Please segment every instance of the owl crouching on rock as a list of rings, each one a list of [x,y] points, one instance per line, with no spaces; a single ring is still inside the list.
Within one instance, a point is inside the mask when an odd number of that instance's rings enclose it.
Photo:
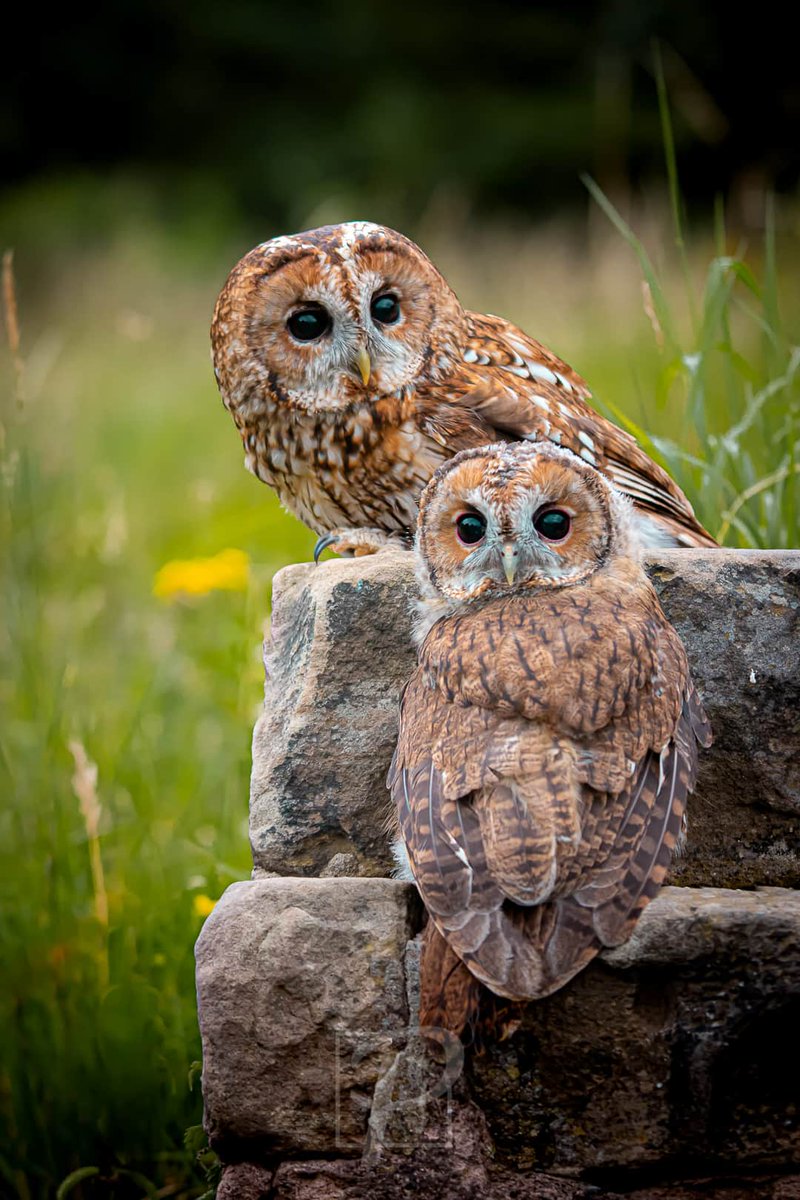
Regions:
[[[645,546],[715,546],[680,489],[639,447],[634,439],[589,408],[587,385],[570,367],[507,320],[468,312],[424,253],[400,233],[366,222],[353,222],[274,239],[253,249],[233,269],[218,299],[212,326],[213,363],[220,390],[243,439],[248,469],[276,490],[282,504],[320,536],[315,558],[327,544],[340,553],[367,553],[391,542],[412,546],[420,493],[437,468],[459,451],[500,441],[549,440],[570,450],[603,473],[634,502],[634,522]]]
[[[408,865],[429,915],[423,946],[420,1024],[461,1034],[465,1027],[480,1028],[479,1012],[503,1012],[503,1002],[524,1002],[546,996],[565,984],[601,950],[623,942],[662,883],[683,828],[686,800],[695,782],[698,747],[710,744],[710,728],[692,683],[683,644],[667,620],[638,559],[639,527],[633,506],[588,464],[565,450],[544,442],[496,445],[463,452],[438,470],[421,497],[416,549],[422,597],[418,634],[420,662],[402,696],[399,737],[389,779]],[[514,1027],[507,1016],[488,1019],[501,1034]]]

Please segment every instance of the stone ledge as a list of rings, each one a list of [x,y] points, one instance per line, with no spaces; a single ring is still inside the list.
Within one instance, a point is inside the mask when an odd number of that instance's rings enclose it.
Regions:
[[[412,555],[388,549],[373,557],[288,567],[275,577],[272,634],[265,653],[267,676],[264,711],[254,734],[251,800],[251,837],[256,874],[323,874],[386,875],[392,870],[385,825],[392,817],[384,780],[395,742],[398,697],[414,665],[410,605],[416,593]],[[689,835],[684,855],[674,865],[671,881],[692,886],[800,886],[800,551],[674,551],[649,556],[646,564],[666,612],[685,641],[696,680],[716,732],[714,747],[702,755],[699,787],[689,806]]]
[[[411,641],[411,607],[415,593],[411,556],[407,552],[388,550],[366,558],[287,567],[274,576],[271,634],[265,648],[265,706],[254,732],[250,806],[251,841],[256,873],[389,875],[391,862],[386,829],[390,811],[385,780],[396,740],[398,699],[416,661]]]
[[[725,889],[665,888],[643,915],[628,944],[606,953],[561,992],[527,1008],[521,1029],[515,1037],[469,1065],[470,1091],[485,1114],[498,1160],[516,1168],[579,1172],[678,1164],[685,1169],[713,1162],[744,1167],[782,1166],[800,1161],[800,1109],[796,1103],[800,1056],[795,1032],[800,1016],[800,892],[771,888],[748,892]]]
[[[216,1146],[257,1142],[261,1153],[314,1153],[360,1149],[363,1144],[373,1085],[392,1063],[409,1023],[402,957],[420,922],[417,896],[412,886],[388,879],[348,879],[326,880],[286,878],[237,883],[228,888],[205,924],[196,947],[198,1008],[203,1047],[203,1088],[206,1128]]]
[[[595,1185],[564,1180],[536,1172],[520,1176],[469,1154],[475,1144],[468,1140],[456,1160],[443,1158],[438,1151],[423,1153],[411,1161],[394,1158],[386,1161],[379,1170],[351,1160],[317,1160],[282,1164],[275,1170],[251,1162],[226,1167],[216,1200],[800,1200],[800,1175],[736,1173],[728,1177],[660,1178],[644,1186],[626,1187],[624,1193]]]
[[[711,1163],[744,1170],[784,1169],[799,1159],[797,1025],[800,1015],[800,894],[776,888],[744,893],[722,889],[667,888],[645,912],[630,942],[597,961],[556,995],[528,1007],[520,1032],[480,1058],[467,1057],[464,1073],[451,1073],[454,1121],[477,1104],[486,1129],[487,1156],[508,1171],[574,1176],[587,1172],[640,1170],[667,1163],[684,1172]],[[443,1101],[432,1100],[430,1063],[424,1062],[406,979],[407,944],[421,921],[414,889],[389,879],[262,879],[230,887],[207,922],[198,944],[198,999],[203,1040],[206,1123],[213,1143],[227,1161],[357,1155],[367,1148],[372,1158],[451,1152],[441,1129]]]

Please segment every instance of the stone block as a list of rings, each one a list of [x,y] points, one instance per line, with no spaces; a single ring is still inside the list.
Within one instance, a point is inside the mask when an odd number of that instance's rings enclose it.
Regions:
[[[699,785],[689,805],[689,836],[683,858],[675,863],[671,880],[681,884],[738,887],[765,885],[800,887],[800,551],[719,551],[671,551],[648,557],[647,567],[666,613],[685,642],[694,675],[711,719],[715,741],[710,751],[701,755]]]
[[[553,997],[529,1006],[518,1034],[469,1064],[471,1093],[485,1115],[499,1161],[515,1168],[586,1174],[597,1182],[610,1172],[677,1164],[684,1172],[716,1163],[717,1169],[778,1167],[800,1162],[800,1044],[795,1033],[800,1019],[800,893],[781,889],[738,890],[666,888],[643,915],[628,943],[606,953]]]
[[[414,889],[390,879],[262,879],[230,888],[207,922],[198,945],[198,999],[203,1040],[206,1123],[214,1145],[229,1163],[250,1158],[273,1168],[282,1157],[364,1156],[364,1171],[404,1162],[406,1174],[446,1166],[460,1173],[459,1155],[470,1138],[469,1162],[481,1169],[582,1179],[613,1190],[622,1173],[670,1170],[679,1176],[784,1170],[800,1162],[800,1042],[800,893],[774,888],[754,890],[667,888],[645,911],[629,943],[600,957],[559,993],[529,1006],[514,1038],[460,1060],[443,1087],[443,1068],[425,1059],[422,1040],[415,1032],[413,961],[407,946],[421,922]],[[311,1195],[286,1166],[275,1195]],[[549,1194],[479,1190],[475,1195]]]
[[[406,945],[420,924],[418,904],[413,887],[390,879],[310,879],[286,878],[237,883],[229,887],[205,924],[196,948],[198,1007],[203,1046],[203,1088],[206,1126],[212,1143],[224,1153],[226,1147],[257,1144],[260,1154],[352,1152],[363,1147],[374,1082],[392,1065],[408,1024],[403,962]]]
[[[417,660],[411,641],[412,604],[415,591],[411,554],[387,549],[375,556],[283,568],[274,578],[271,632],[265,651],[266,682],[264,711],[254,731],[250,813],[251,842],[256,873],[322,875],[387,875],[392,867],[386,830],[390,809],[385,779],[396,739],[399,695]]]
[[[275,577],[272,632],[266,651],[265,709],[254,736],[251,800],[251,837],[256,873],[387,875],[392,867],[386,828],[393,818],[384,782],[394,745],[399,694],[416,660],[410,638],[412,601],[416,593],[412,555],[392,549],[371,557],[289,567]],[[800,886],[800,551],[670,551],[652,555],[645,561],[666,612],[682,636],[715,732],[715,745],[702,756],[699,786],[689,805],[689,833],[685,853],[674,865],[672,881],[691,886]]]

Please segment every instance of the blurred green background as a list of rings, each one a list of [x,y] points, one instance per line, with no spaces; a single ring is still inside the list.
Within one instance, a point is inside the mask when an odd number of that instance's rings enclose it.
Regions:
[[[792,45],[767,5],[743,30],[721,5],[615,2],[379,7],[357,2],[291,8],[248,0],[188,5],[126,1],[110,7],[90,4],[48,28],[32,6],[0,84],[0,249],[14,249],[4,268],[0,508],[3,590],[0,756],[0,1196],[201,1196],[213,1183],[213,1163],[202,1147],[192,947],[205,915],[226,885],[250,872],[246,830],[250,731],[261,695],[260,646],[275,569],[309,557],[314,539],[243,468],[239,439],[212,382],[207,329],[226,272],[256,240],[329,221],[365,217],[395,225],[423,244],[468,306],[508,316],[554,348],[590,380],[599,407],[635,432],[683,484],[706,525],[731,545],[797,546],[800,421],[797,266],[800,85]],[[580,175],[587,172],[603,190],[592,195]]]

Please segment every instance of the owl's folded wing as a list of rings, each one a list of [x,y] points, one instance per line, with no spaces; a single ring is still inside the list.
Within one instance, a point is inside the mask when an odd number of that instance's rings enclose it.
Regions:
[[[647,456],[632,436],[601,416],[586,403],[591,394],[583,380],[573,370],[535,340],[511,324],[496,317],[469,314],[472,334],[457,378],[448,378],[446,390],[432,390],[429,404],[422,409],[422,424],[430,436],[453,451],[502,439],[554,440],[602,471],[637,507],[654,516],[666,535],[685,545],[712,546],[717,544],[697,520],[688,499],[667,473]]]
[[[662,748],[648,750],[620,795],[594,790],[600,782],[596,765],[591,789],[586,783],[581,751],[570,754],[563,743],[546,753],[536,726],[521,719],[500,720],[485,711],[449,705],[416,674],[405,696],[403,729],[389,780],[416,883],[434,924],[464,967],[494,992],[518,1001],[544,996],[562,986],[604,946],[615,945],[628,936],[641,911],[661,886],[681,831],[687,795],[694,783],[698,744],[710,740],[705,716],[688,678],[681,712],[672,736]],[[427,1023],[448,1022],[442,981],[423,969],[423,996]],[[474,791],[459,796],[452,780],[465,778],[456,760],[467,755],[480,765],[468,775]],[[501,759],[507,769],[515,757],[528,768],[522,777],[510,779],[496,769]],[[470,990],[450,978],[444,991],[464,997]],[[462,718],[464,737],[459,751],[454,725]],[[446,745],[436,741],[444,722],[449,730]],[[540,742],[525,748],[526,733]],[[575,827],[574,812],[583,813],[580,828]],[[506,751],[491,754],[506,741]]]

